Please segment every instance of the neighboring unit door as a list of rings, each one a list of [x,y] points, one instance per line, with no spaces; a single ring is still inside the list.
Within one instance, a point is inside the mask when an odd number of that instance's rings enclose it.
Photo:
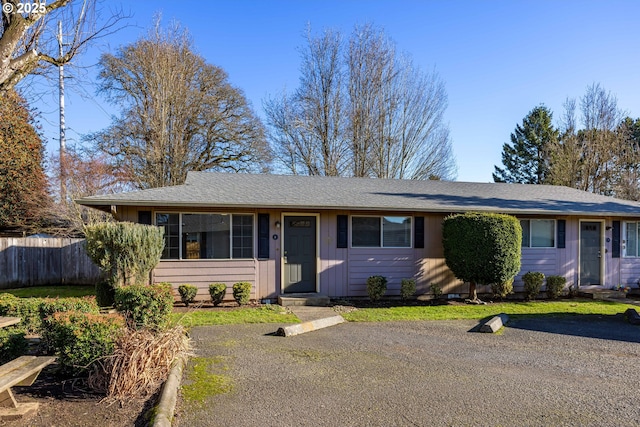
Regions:
[[[603,254],[601,230],[602,224],[599,222],[580,222],[580,286],[593,285],[601,285],[601,264]]]
[[[316,292],[316,261],[317,257],[316,250],[316,216],[284,216],[284,250],[283,252],[284,292],[289,293]]]

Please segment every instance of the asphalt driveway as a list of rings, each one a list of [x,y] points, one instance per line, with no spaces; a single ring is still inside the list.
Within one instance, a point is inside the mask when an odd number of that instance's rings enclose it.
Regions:
[[[198,355],[218,358],[214,370],[231,378],[233,390],[210,398],[197,407],[187,407],[180,401],[175,426],[547,426],[640,426],[640,344],[640,327],[627,324],[621,316],[597,317],[525,319],[510,322],[500,335],[470,332],[478,323],[471,321],[392,322],[384,323],[348,323],[302,335],[286,338],[269,335],[282,325],[243,325],[194,328],[192,332]]]

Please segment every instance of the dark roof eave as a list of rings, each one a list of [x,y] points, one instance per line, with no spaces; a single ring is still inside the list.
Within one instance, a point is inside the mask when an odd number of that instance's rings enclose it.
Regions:
[[[481,207],[476,208],[470,207],[460,208],[448,207],[425,209],[415,209],[399,207],[336,206],[303,205],[280,205],[276,204],[264,205],[234,204],[223,204],[195,202],[170,202],[119,200],[104,200],[78,199],[76,202],[82,205],[98,209],[107,212],[111,212],[111,206],[133,206],[167,208],[194,208],[213,207],[231,209],[273,209],[294,211],[299,210],[337,210],[360,211],[416,212],[433,213],[453,213],[473,211],[484,212],[496,212],[517,215],[546,215],[569,216],[600,217],[640,217],[640,211],[636,214],[629,212],[622,212],[564,211],[542,210],[522,209],[524,210]]]

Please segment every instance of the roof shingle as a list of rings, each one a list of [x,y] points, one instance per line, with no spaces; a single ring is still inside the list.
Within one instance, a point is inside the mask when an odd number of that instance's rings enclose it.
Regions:
[[[109,195],[85,197],[77,202],[89,206],[134,205],[140,206],[269,208],[298,209],[330,209],[441,212],[485,211],[518,214],[550,214],[600,216],[640,216],[640,203],[598,195],[562,186],[438,181],[397,180],[308,176],[243,174],[203,172],[190,172],[185,183],[181,185]]]

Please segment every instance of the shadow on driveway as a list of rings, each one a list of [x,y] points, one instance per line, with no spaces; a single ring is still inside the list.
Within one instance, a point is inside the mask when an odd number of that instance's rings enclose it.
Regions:
[[[575,336],[628,342],[635,343],[640,343],[640,327],[627,322],[623,314],[609,315],[568,315],[560,313],[556,313],[542,316],[512,316],[506,327],[510,328]]]

